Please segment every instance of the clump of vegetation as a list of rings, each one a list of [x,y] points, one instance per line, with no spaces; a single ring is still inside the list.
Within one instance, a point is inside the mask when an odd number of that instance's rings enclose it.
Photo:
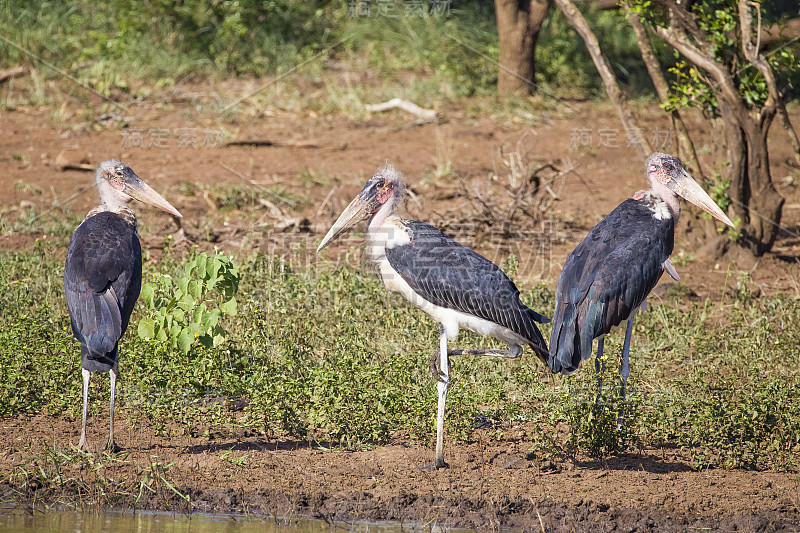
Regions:
[[[436,384],[428,369],[428,356],[437,345],[438,327],[399,297],[389,294],[376,277],[351,267],[323,263],[297,267],[280,258],[261,254],[238,261],[237,314],[226,316],[226,335],[216,343],[194,343],[188,352],[169,341],[144,340],[130,330],[121,343],[120,414],[157,431],[213,436],[241,427],[281,438],[300,438],[352,449],[401,438],[430,443],[434,427]],[[797,469],[800,459],[800,376],[796,346],[800,343],[800,298],[760,298],[740,288],[728,291],[724,302],[672,300],[655,303],[637,315],[627,402],[619,402],[616,369],[624,329],[606,337],[607,370],[601,402],[596,402],[597,381],[590,363],[573,377],[551,380],[538,358],[528,356],[511,362],[483,358],[452,358],[454,383],[448,399],[447,436],[454,441],[468,441],[484,430],[483,438],[502,438],[512,425],[523,427],[533,455],[555,461],[584,454],[602,457],[625,450],[664,446],[684,448],[694,467]],[[79,419],[81,407],[80,353],[69,329],[61,282],[63,265],[50,246],[41,243],[27,253],[0,252],[0,416],[43,412]],[[167,253],[160,262],[146,266],[145,278],[178,272],[189,280],[199,280],[200,263],[213,261],[214,255],[193,255],[179,261]],[[540,286],[522,294],[523,301],[541,311],[553,308],[553,293]],[[91,395],[90,413],[107,409],[108,382],[98,378],[99,395]],[[464,331],[456,344],[461,347],[486,346],[496,342]],[[131,324],[140,324],[150,316],[149,297],[140,299]],[[474,429],[477,412],[493,422],[492,430]],[[616,431],[617,416],[624,407],[623,431]]]
[[[153,461],[142,468],[125,455],[110,454],[92,455],[76,449],[60,450],[53,439],[52,445],[46,446],[36,456],[28,457],[25,463],[14,465],[7,479],[16,496],[34,502],[43,499],[68,505],[77,498],[77,505],[97,504],[109,507],[128,506],[135,508],[147,503],[151,507],[170,509],[186,508],[191,501],[190,496],[179,491],[171,479],[170,471],[171,465]],[[119,481],[119,471],[126,468],[136,469],[138,474],[125,481]]]

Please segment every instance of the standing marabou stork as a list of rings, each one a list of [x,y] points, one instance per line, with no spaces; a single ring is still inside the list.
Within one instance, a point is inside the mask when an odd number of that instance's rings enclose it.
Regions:
[[[434,468],[446,467],[443,454],[444,414],[449,381],[449,355],[482,355],[515,358],[522,356],[524,345],[530,345],[544,363],[548,354],[546,344],[535,322],[546,323],[549,319],[533,311],[521,303],[517,287],[495,264],[473,251],[459,244],[434,227],[421,222],[404,220],[392,214],[401,199],[403,188],[400,173],[388,164],[368,180],[363,189],[338,218],[318,247],[319,252],[353,225],[368,217],[367,234],[368,254],[387,289],[400,294],[440,324],[439,369],[435,371],[435,357],[430,365],[438,379],[437,437]],[[509,350],[494,350],[476,349],[447,351],[447,340],[456,338],[460,327],[498,339],[508,344]]]
[[[64,276],[64,286],[73,334],[81,345],[81,359],[83,382],[83,407],[80,449],[90,451],[86,439],[86,425],[90,372],[110,372],[110,430],[107,449],[114,450],[114,405],[116,381],[118,370],[118,344],[127,327],[130,316],[140,292],[142,277],[142,259],[136,218],[128,203],[134,198],[181,218],[180,213],[160,195],[136,175],[130,167],[118,161],[112,160],[101,163],[96,173],[96,182],[102,204],[91,210],[73,234],[68,248]]]
[[[567,258],[558,282],[548,365],[553,373],[571,374],[577,370],[582,361],[591,357],[593,339],[598,338],[598,350],[595,367],[598,374],[604,370],[602,360],[604,336],[615,326],[627,319],[627,327],[621,366],[621,395],[624,400],[629,369],[628,358],[635,313],[646,305],[646,297],[665,271],[678,282],[679,278],[669,258],[674,246],[674,230],[681,211],[679,196],[696,205],[730,227],[734,225],[717,205],[684,169],[679,159],[663,153],[653,153],[646,162],[646,175],[651,188],[634,194],[596,225]]]

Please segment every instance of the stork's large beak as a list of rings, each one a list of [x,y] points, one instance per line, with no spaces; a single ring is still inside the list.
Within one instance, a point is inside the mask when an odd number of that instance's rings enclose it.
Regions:
[[[133,198],[162,210],[175,216],[183,218],[178,210],[174,207],[158,193],[148,185],[140,178],[131,172],[131,175],[126,175],[124,181],[124,192]]]
[[[377,191],[369,182],[356,197],[351,202],[341,214],[322,240],[316,251],[319,252],[335,240],[352,226],[365,219],[373,213],[377,206]]]
[[[713,200],[692,177],[688,172],[682,170],[680,177],[672,179],[665,185],[689,202],[699,207],[711,215],[718,220],[729,226],[734,227],[733,223]]]

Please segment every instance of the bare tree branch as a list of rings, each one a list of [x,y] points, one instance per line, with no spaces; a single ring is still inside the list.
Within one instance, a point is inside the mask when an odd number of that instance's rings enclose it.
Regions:
[[[2,83],[9,79],[25,74],[29,72],[28,66],[21,66],[1,71],[0,72],[0,83]]]
[[[688,11],[684,5],[674,0],[660,0],[662,4],[666,7],[669,13],[670,23],[671,27],[679,27],[683,29],[691,35],[699,49],[707,55],[713,56],[713,52],[710,44],[706,40],[706,34],[701,30],[692,14]]]
[[[641,129],[637,127],[636,122],[616,79],[607,58],[603,54],[598,41],[585,19],[571,0],[555,0],[556,3],[583,39],[586,47],[592,57],[597,70],[604,82],[607,93],[613,104],[622,123],[629,132],[637,136],[637,145],[645,158],[654,151]]]

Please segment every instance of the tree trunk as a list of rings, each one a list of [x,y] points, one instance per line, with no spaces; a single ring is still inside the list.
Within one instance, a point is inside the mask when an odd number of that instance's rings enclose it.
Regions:
[[[496,13],[500,51],[499,55],[498,94],[533,94],[536,90],[535,48],[541,26],[553,0],[495,0]]]
[[[723,178],[730,180],[729,194],[731,198],[734,217],[740,220],[736,227],[742,232],[744,245],[755,255],[760,256],[770,250],[778,234],[784,198],[774,189],[769,168],[769,160],[767,144],[767,136],[774,112],[762,117],[760,121],[750,116],[738,117],[720,95],[716,95],[724,126],[725,151],[729,164],[723,169]],[[742,128],[743,119],[749,119]]]
[[[762,113],[760,124],[753,121],[752,125],[744,131],[747,142],[747,171],[749,178],[750,200],[748,205],[749,209],[749,227],[746,233],[746,243],[753,253],[759,256],[770,250],[779,232],[782,209],[785,199],[778,193],[773,184],[770,173],[767,137],[774,112],[765,117]]]
[[[724,134],[724,154],[728,164],[723,167],[722,176],[724,180],[729,180],[729,195],[732,201],[731,208],[735,217],[741,221],[736,224],[739,230],[748,221],[748,206],[750,195],[748,184],[746,152],[747,154],[747,146],[744,133],[740,126],[734,112],[722,96],[715,92],[717,99],[722,120],[716,122],[722,125]],[[715,136],[718,142],[721,137]]]
[[[671,6],[672,19],[669,27],[653,26],[654,31],[694,64],[709,73],[715,83],[712,87],[723,120],[725,149],[729,164],[723,171],[723,177],[730,180],[729,192],[732,202],[732,209],[741,222],[737,226],[743,234],[742,244],[754,254],[759,256],[770,250],[777,236],[784,200],[774,187],[770,173],[767,140],[768,131],[776,112],[776,101],[770,97],[759,110],[749,110],[724,65],[715,58],[713,50],[705,39],[696,39],[694,44],[689,39],[689,34],[701,33],[688,14],[677,4]],[[749,39],[749,33],[745,30],[744,40]],[[742,20],[743,27],[747,26],[746,20]]]

